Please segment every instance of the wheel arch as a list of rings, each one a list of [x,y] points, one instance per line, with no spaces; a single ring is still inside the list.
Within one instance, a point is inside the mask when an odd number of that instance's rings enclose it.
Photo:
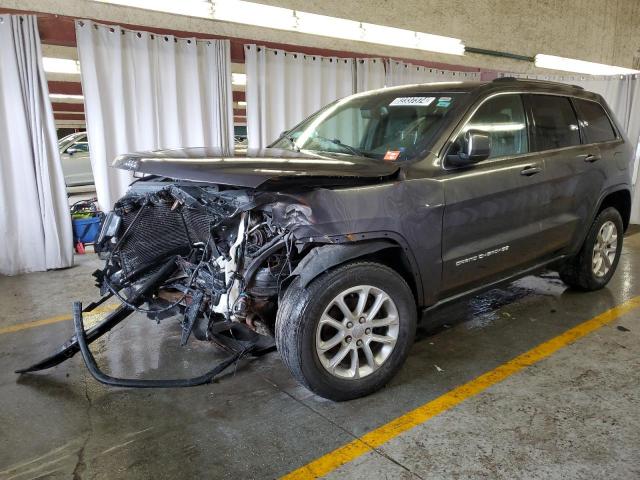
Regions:
[[[421,279],[419,271],[410,251],[394,238],[387,236],[383,238],[370,238],[363,234],[364,239],[342,243],[321,244],[314,246],[300,262],[288,278],[283,283],[286,287],[295,277],[299,278],[302,286],[306,287],[311,281],[324,272],[354,260],[366,260],[382,264],[392,269],[405,279],[413,294],[417,305],[422,305],[423,299]]]
[[[630,224],[631,204],[631,192],[626,188],[622,188],[606,193],[601,200],[594,219],[601,212],[608,207],[612,207],[616,208],[622,217],[624,230],[625,232]]]

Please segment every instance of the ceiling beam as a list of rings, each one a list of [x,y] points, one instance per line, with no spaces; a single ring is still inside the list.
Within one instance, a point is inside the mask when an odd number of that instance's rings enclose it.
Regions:
[[[81,103],[72,103],[56,102],[52,102],[52,107],[54,111],[63,112],[75,112],[84,113],[84,105]]]
[[[70,95],[82,95],[82,88],[80,82],[48,81],[49,93],[54,93]]]
[[[85,117],[83,113],[58,113],[54,112],[54,119],[57,120],[70,120],[85,121]]]

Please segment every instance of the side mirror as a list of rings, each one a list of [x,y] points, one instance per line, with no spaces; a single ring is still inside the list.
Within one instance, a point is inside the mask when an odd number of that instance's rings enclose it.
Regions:
[[[488,159],[491,153],[491,140],[489,134],[485,132],[477,130],[470,130],[465,132],[460,150],[456,155],[447,155],[447,161],[454,166],[466,166]]]

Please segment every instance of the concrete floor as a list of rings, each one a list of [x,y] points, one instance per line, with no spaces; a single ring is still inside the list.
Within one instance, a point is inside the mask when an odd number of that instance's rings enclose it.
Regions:
[[[295,384],[275,352],[259,360],[245,360],[218,383],[190,389],[160,390],[129,390],[103,387],[89,376],[79,356],[47,372],[19,377],[12,372],[51,352],[71,335],[73,325],[68,321],[0,335],[0,478],[93,478],[97,479],[142,478],[272,478],[283,475],[559,334],[640,293],[640,234],[627,237],[619,268],[607,289],[588,294],[570,291],[551,273],[529,278],[429,314],[405,367],[385,390],[366,398],[339,404],[321,399]],[[331,473],[330,478],[597,478],[640,479],[640,309],[630,313],[551,356]],[[119,326],[93,346],[100,365],[117,375],[147,377],[176,376],[205,371],[221,355],[211,346],[194,342],[181,349],[176,321],[159,325],[141,316]],[[72,299],[90,300],[96,297],[89,274],[99,263],[87,254],[72,269],[0,279],[0,328],[68,313]]]

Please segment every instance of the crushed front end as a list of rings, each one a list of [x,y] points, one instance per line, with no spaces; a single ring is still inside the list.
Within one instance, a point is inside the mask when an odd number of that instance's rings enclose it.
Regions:
[[[125,197],[118,201],[105,222],[99,244],[100,254],[106,258],[105,268],[95,274],[103,294],[111,293],[126,301],[123,293],[149,275],[168,258],[175,258],[175,271],[153,295],[145,298],[145,308],[136,308],[157,320],[180,313],[183,317],[183,345],[192,333],[199,339],[207,339],[215,324],[221,322],[239,322],[265,333],[271,329],[276,307],[275,301],[281,279],[287,277],[291,270],[290,238],[285,229],[274,224],[269,204],[259,205],[252,190],[183,183],[137,182]]]
[[[157,179],[147,179],[134,183],[127,194],[117,202],[104,221],[96,248],[106,266],[94,273],[102,298],[82,310],[80,305],[74,305],[75,334],[57,353],[18,373],[41,370],[58,364],[80,351],[91,373],[101,382],[118,386],[138,387],[189,386],[209,382],[225,368],[247,354],[259,355],[274,349],[273,330],[281,281],[292,272],[297,254],[293,247],[293,238],[286,228],[274,224],[270,195],[260,194],[251,189]],[[158,322],[170,318],[179,318],[182,330],[181,344],[185,345],[191,338],[212,341],[229,352],[230,356],[205,375],[185,380],[145,380],[112,378],[100,371],[87,346],[134,312],[139,312]],[[117,297],[121,306],[93,329],[85,330],[81,314],[91,310],[111,297]]]

